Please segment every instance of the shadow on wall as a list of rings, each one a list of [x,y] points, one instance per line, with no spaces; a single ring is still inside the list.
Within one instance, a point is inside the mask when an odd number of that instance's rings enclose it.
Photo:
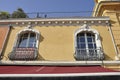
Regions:
[[[108,57],[110,56],[104,53],[104,60],[112,60],[112,58],[110,57]],[[102,43],[104,39],[100,36],[100,39]],[[103,51],[104,52],[103,44],[101,43]]]
[[[116,22],[112,20],[110,21],[111,23],[111,27],[113,23],[114,25]]]
[[[44,38],[40,33],[40,38],[39,43],[40,45],[40,41],[41,43],[44,39]]]
[[[104,60],[114,60],[108,55],[104,54],[105,58]]]
[[[40,55],[41,53],[40,54],[38,50],[38,56],[37,60],[41,60],[39,61],[43,60],[41,61],[46,60]]]
[[[117,13],[116,16],[117,22],[112,20],[110,21],[111,23],[111,27],[112,25],[113,24],[118,23],[120,26],[120,13]]]
[[[110,57],[108,57],[110,56],[104,53],[104,61],[105,60],[112,60],[112,58]],[[104,40],[100,35],[101,41],[103,41]],[[103,51],[104,52],[104,48]],[[103,47],[103,44],[102,45]]]
[[[41,56],[41,53],[40,54],[38,49],[38,57],[37,60],[46,60]],[[40,34],[40,39],[39,39],[39,47],[41,42],[44,40],[44,37]],[[39,48],[38,48],[39,49]]]
[[[118,13],[116,14],[119,26],[120,26],[120,13]]]

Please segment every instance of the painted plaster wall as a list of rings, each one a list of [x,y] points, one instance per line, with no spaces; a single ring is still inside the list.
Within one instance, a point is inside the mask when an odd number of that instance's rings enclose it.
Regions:
[[[109,2],[105,3],[104,2],[100,4],[98,10],[98,12],[102,12],[97,15],[96,14],[96,18],[98,16],[109,16],[111,21],[110,20],[111,24],[111,28],[113,33],[113,37],[115,41],[115,44],[117,48],[118,54],[117,55],[120,61],[120,2],[111,2],[107,3]],[[108,68],[115,69],[116,70],[120,70],[120,65],[108,66],[110,65],[104,65]],[[98,4],[97,3],[94,9],[97,9]],[[96,13],[93,13],[93,17],[94,15]],[[102,0],[97,1],[99,2]]]
[[[38,52],[39,50],[39,56],[38,60],[52,60],[56,61],[57,60],[62,61],[60,60],[69,61],[75,61],[74,56],[75,51],[74,42],[74,34],[76,30],[80,28],[80,26],[34,26],[33,29],[38,30],[40,33],[40,38]],[[102,45],[105,55],[105,60],[114,60],[115,54],[115,53],[112,40],[107,26],[91,26],[91,28],[96,29],[100,34]],[[25,26],[14,26],[16,27],[12,27],[11,30],[9,38],[7,42],[7,44],[4,52],[4,56],[6,56],[2,59],[5,60],[10,60],[8,59],[8,55],[12,50],[13,46],[15,42],[16,36],[19,31],[25,28]]]

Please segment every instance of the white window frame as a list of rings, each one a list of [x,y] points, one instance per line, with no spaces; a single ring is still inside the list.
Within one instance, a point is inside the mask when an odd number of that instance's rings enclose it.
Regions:
[[[82,25],[84,26],[80,26],[82,27],[80,28],[75,31],[74,38],[74,47],[75,45],[74,50],[74,54],[77,46],[77,34],[84,32],[92,32],[95,36],[96,49],[97,48],[102,49],[101,41],[99,33],[97,30],[90,28],[91,27],[86,24]],[[103,51],[101,54],[103,55]]]
[[[15,42],[13,48],[18,47],[18,40],[21,34],[27,32],[27,31],[32,32],[36,34],[36,46],[34,47],[38,48],[39,44],[40,35],[39,31],[29,28],[25,28],[27,29],[20,30],[17,34],[15,40]]]

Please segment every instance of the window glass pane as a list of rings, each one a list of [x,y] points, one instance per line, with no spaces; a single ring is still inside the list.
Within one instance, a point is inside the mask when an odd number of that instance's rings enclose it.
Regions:
[[[28,47],[35,47],[36,43],[35,41],[33,42],[29,42]]]
[[[93,37],[93,42],[95,42],[95,37]]]
[[[31,42],[33,43],[29,43],[28,46],[29,47],[35,47],[36,46],[36,42]]]
[[[30,33],[30,37],[35,37],[35,33]]]
[[[22,37],[28,37],[28,33],[26,33],[22,35],[24,36]]]
[[[19,47],[26,47],[27,42],[27,38],[21,38],[19,42],[18,48]]]
[[[84,33],[80,33],[79,36],[84,36]]]
[[[24,34],[22,34],[21,33],[20,38],[24,37]]]
[[[26,45],[24,44],[20,44],[19,47],[26,47]]]
[[[93,44],[88,44],[88,48],[93,48]]]
[[[80,41],[79,37],[77,37],[77,43],[81,42]]]
[[[87,38],[87,42],[92,42],[92,38],[90,37],[91,38]]]
[[[92,33],[87,33],[87,36],[90,37],[94,37],[94,34]]]
[[[91,35],[93,38],[95,36],[92,32]]]
[[[77,47],[80,48],[85,48],[85,34],[83,33],[79,33],[77,36]]]
[[[86,48],[86,45],[84,44],[80,44],[80,48]]]
[[[90,37],[91,37],[91,33],[87,33],[87,36]]]
[[[29,40],[29,42],[35,42],[35,38],[34,37],[30,37]]]
[[[96,50],[96,44],[94,42],[94,47]]]
[[[29,42],[28,43],[28,47],[35,47],[36,41],[35,34],[34,33],[30,33]]]
[[[31,44],[29,44],[28,47],[34,47],[33,43]]]
[[[85,38],[83,37],[81,37],[80,40],[80,42],[85,42]]]
[[[21,34],[20,38],[21,39],[17,41],[19,41],[18,46],[19,47],[35,47],[36,45],[36,35],[37,34],[33,33],[28,32],[28,33]]]
[[[77,44],[77,48],[80,48],[80,46],[81,45]]]

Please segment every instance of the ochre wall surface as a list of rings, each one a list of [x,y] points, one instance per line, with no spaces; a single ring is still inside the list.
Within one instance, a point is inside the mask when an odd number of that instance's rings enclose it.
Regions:
[[[109,2],[105,2],[108,0],[95,0],[99,2],[98,3],[97,2],[95,8],[94,6],[94,11],[97,11],[93,13],[94,18],[95,17],[102,16],[106,16],[110,17],[111,28],[113,35],[114,41],[115,39],[115,44],[113,45],[116,45],[117,49],[117,53],[118,51],[117,55],[120,61],[120,2],[114,1],[115,0],[111,1],[109,0]],[[104,65],[108,68],[115,69],[115,70],[119,70],[120,72],[120,65],[116,65],[112,66],[108,65]],[[95,13],[98,13],[96,16]]]
[[[74,57],[75,49],[74,43],[75,41],[74,42],[75,37],[74,35],[75,31],[79,29],[81,27],[79,26],[35,26],[32,28],[40,32],[40,38],[39,47],[38,52],[39,50],[39,56],[38,60],[53,60],[57,61],[55,60],[71,61],[75,61]],[[115,54],[115,53],[112,40],[110,34],[109,29],[108,31],[108,26],[91,26],[92,29],[96,29],[100,34],[101,41],[103,49],[105,56],[105,60],[114,60]],[[15,43],[16,36],[19,31],[24,29],[27,26],[14,26],[16,27],[12,27],[11,30],[10,34],[5,51],[4,52],[4,56],[7,56],[2,60],[9,60],[8,58],[8,54],[12,51],[14,43]]]
[[[114,2],[111,2],[107,3],[109,2],[105,3],[103,2],[100,4],[98,9],[97,12],[101,12],[97,14],[96,17],[101,16],[109,16],[110,17],[111,27],[113,35],[113,39],[114,37],[116,48],[117,46],[118,57],[120,57],[120,35],[119,37],[120,33],[120,2],[118,2],[112,1]],[[94,8],[97,9],[97,6]],[[102,0],[98,0],[100,1]]]

